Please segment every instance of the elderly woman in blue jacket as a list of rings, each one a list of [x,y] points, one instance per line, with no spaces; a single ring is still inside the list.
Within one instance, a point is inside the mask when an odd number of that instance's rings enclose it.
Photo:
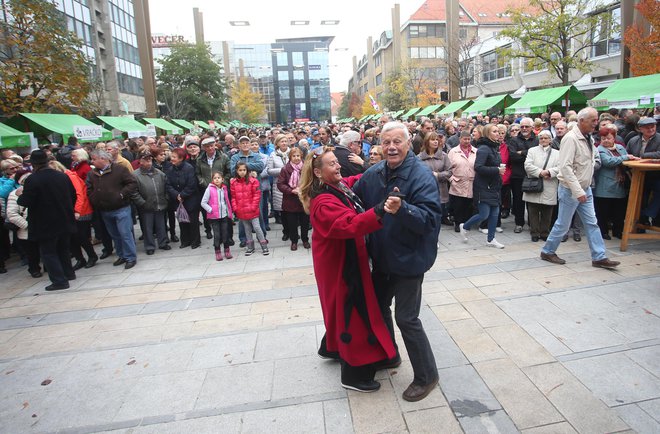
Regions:
[[[627,153],[625,147],[614,142],[617,134],[615,125],[608,125],[604,128],[600,128],[598,133],[601,139],[598,149],[602,167],[595,174],[594,205],[597,219],[603,239],[610,240],[609,229],[610,223],[612,227],[612,235],[620,239],[622,237],[623,225],[625,216],[628,191],[626,184],[626,177],[624,161],[640,159],[636,156]]]

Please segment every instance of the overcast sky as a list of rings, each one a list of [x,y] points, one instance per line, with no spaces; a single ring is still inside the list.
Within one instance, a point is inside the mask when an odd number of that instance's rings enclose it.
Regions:
[[[348,81],[352,74],[352,57],[357,55],[358,61],[366,53],[367,37],[371,36],[376,40],[383,31],[391,29],[391,10],[396,2],[387,0],[338,0],[332,1],[304,0],[279,0],[275,1],[259,0],[236,1],[198,0],[151,0],[150,5],[152,34],[182,35],[189,41],[194,41],[193,7],[197,7],[203,12],[205,41],[231,40],[237,43],[270,43],[279,38],[314,36],[334,36],[329,55],[331,92],[347,91]],[[401,11],[401,23],[406,22],[409,16],[422,5],[424,0],[404,0],[399,2]],[[229,25],[229,21],[245,20],[250,22],[250,27],[234,27]],[[340,25],[329,26],[320,24],[321,20],[340,20]],[[291,26],[291,20],[311,21],[308,26]]]

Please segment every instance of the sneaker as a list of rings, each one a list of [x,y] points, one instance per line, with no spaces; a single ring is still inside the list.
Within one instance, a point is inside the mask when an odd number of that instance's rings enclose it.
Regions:
[[[345,384],[342,380],[341,384],[343,388],[360,392],[367,393],[374,392],[380,389],[380,383],[374,380],[366,380],[362,381],[359,381],[351,383],[346,382]]]
[[[521,233],[523,231],[523,227],[521,226],[515,226],[514,231],[514,233]]]
[[[269,250],[267,246],[267,243],[263,242],[265,243],[261,243],[262,253],[264,255],[269,255]]]
[[[255,251],[255,250],[254,246],[250,246],[252,247],[248,247],[245,253],[245,256],[249,256],[253,254]]]
[[[503,231],[504,230],[500,227],[496,227],[495,230],[498,233],[502,233]]]
[[[460,233],[463,238],[463,242],[467,243],[468,241],[468,231],[464,229],[464,223],[460,223],[459,226]]]
[[[479,231],[484,234],[488,234],[488,229],[486,228],[480,228]]]
[[[496,248],[501,249],[503,249],[505,246],[497,241],[498,240],[494,239],[486,243],[487,245],[487,246]]]

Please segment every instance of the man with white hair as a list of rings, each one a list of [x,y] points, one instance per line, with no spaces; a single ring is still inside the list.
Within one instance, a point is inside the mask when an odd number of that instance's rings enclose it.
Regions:
[[[125,167],[129,172],[133,172],[133,168],[130,162],[126,158],[121,155],[119,142],[116,140],[112,140],[106,143],[106,150],[112,157],[112,162],[119,165]]]
[[[364,165],[366,160],[367,160],[362,153],[362,142],[360,133],[350,130],[343,133],[340,140],[339,145],[336,146],[334,153],[341,167],[340,170],[342,177],[347,177],[356,175],[364,172],[366,169]]]
[[[516,136],[511,138],[508,143],[509,159],[511,170],[511,176],[510,181],[512,192],[512,211],[515,215],[515,225],[514,232],[518,233],[522,232],[525,221],[525,205],[523,199],[522,183],[526,175],[524,165],[527,155],[528,150],[533,147],[538,145],[538,139],[532,130],[533,126],[533,120],[528,117],[523,117],[520,122],[520,133]]]
[[[556,264],[563,265],[566,261],[557,256],[556,251],[563,237],[568,231],[573,215],[577,211],[583,223],[592,257],[592,266],[601,268],[612,269],[619,265],[619,261],[613,261],[607,258],[605,246],[595,213],[591,184],[596,162],[596,150],[593,145],[591,134],[594,130],[598,122],[598,113],[594,108],[588,107],[578,112],[578,125],[564,136],[559,152],[559,166],[558,216],[543,248],[540,255],[543,260]]]

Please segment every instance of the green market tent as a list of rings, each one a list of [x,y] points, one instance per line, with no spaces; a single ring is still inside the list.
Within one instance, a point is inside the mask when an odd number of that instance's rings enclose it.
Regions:
[[[31,144],[30,135],[17,130],[9,126],[0,123],[0,148],[12,148],[29,147]]]
[[[193,123],[194,124],[195,124],[199,127],[205,130],[212,129],[210,125],[207,123],[203,121],[198,120],[194,120]]]
[[[421,111],[414,116],[426,116],[430,114],[435,113],[441,106],[442,108],[442,104],[439,104],[435,105],[430,105],[426,107]]]
[[[146,131],[146,126],[130,117],[97,116],[97,119],[107,126],[113,129],[113,134],[115,134],[114,130],[125,133],[130,137],[135,137],[145,135]],[[121,137],[121,134],[116,135]]]
[[[366,120],[366,118],[370,116],[371,115],[366,115],[362,117],[358,120],[358,122],[362,122]]]
[[[157,118],[145,118],[142,120],[149,124],[151,124],[160,129],[165,131],[167,135],[168,134],[182,134],[183,130],[179,127],[163,119]]]
[[[449,104],[442,109],[436,114],[445,115],[450,115],[460,110],[463,110],[474,102],[471,100],[462,100],[460,101],[456,101]]]
[[[53,133],[62,136],[62,143],[66,143],[70,137],[74,135],[74,127],[81,126],[85,126],[98,127],[96,124],[78,115],[72,114],[31,113],[30,113],[22,113],[10,119],[7,124],[18,130],[33,132],[36,137],[45,137]],[[101,137],[86,139],[79,139],[80,142],[89,142],[112,139],[112,133],[106,129],[101,128]]]
[[[494,96],[477,99],[470,107],[463,112],[470,116],[474,116],[478,114],[484,115],[488,114],[488,111],[494,108],[498,108],[501,113],[514,102],[514,98],[508,95],[497,95],[499,96]]]
[[[400,115],[404,113],[405,110],[399,110],[391,115],[392,120],[393,119],[397,119]]]
[[[617,80],[587,103],[599,110],[606,110],[610,108],[615,108],[619,109],[628,108],[651,108],[660,103],[660,74],[654,74],[645,76],[635,77]]]
[[[375,115],[370,119],[372,120],[376,120],[380,119],[381,116],[382,118],[383,113],[379,113]]]
[[[415,113],[422,109],[418,107],[410,109],[402,115],[401,116],[402,120],[406,120]]]
[[[172,123],[178,125],[186,130],[190,131],[190,130],[194,129],[194,125],[191,123],[185,120],[181,119],[171,119]]]
[[[521,99],[505,109],[505,114],[526,113],[542,113],[546,112],[550,109],[566,109],[563,105],[567,96],[570,103],[570,107],[580,107],[586,105],[586,97],[573,86],[563,86],[561,87],[544,89],[526,92]]]

